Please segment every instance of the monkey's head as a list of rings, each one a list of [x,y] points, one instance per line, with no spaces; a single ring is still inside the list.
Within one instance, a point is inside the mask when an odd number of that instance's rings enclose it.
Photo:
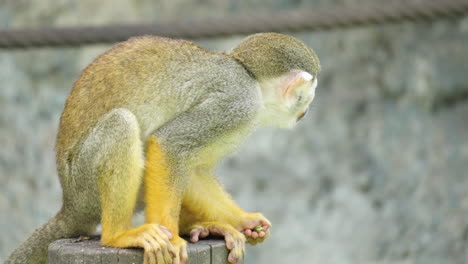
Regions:
[[[283,128],[292,128],[306,113],[309,105],[314,98],[317,84],[317,76],[320,71],[320,62],[315,52],[299,40],[291,36],[275,33],[261,33],[249,36],[236,47],[232,51],[229,55],[241,63],[254,77],[259,83],[262,93],[263,102],[265,107],[261,114],[261,122],[265,125],[271,125]]]

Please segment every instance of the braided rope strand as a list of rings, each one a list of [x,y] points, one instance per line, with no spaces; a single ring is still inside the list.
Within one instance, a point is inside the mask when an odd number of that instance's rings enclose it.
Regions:
[[[395,1],[385,4],[364,6],[353,8],[316,9],[312,10],[288,11],[276,14],[266,14],[262,15],[229,17],[207,20],[199,20],[164,22],[152,24],[115,25],[92,27],[49,28],[5,30],[0,31],[0,49],[7,49],[41,47],[77,46],[81,45],[118,42],[134,36],[150,34],[176,38],[200,38],[219,37],[240,34],[249,34],[259,32],[292,32],[324,30],[390,23],[428,21],[440,19],[452,19],[468,15],[468,0],[427,0],[422,2]]]

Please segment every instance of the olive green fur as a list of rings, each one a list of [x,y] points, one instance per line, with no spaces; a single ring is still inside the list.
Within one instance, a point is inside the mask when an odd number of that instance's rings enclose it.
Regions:
[[[321,69],[319,60],[315,52],[302,42],[296,38],[286,35],[275,33],[259,33],[250,36],[245,39],[228,54],[241,63],[258,80],[265,80],[276,77],[293,70],[302,70],[317,76]]]

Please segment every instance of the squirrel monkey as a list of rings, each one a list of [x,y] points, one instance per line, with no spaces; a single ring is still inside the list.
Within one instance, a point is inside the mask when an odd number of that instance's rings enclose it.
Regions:
[[[235,264],[243,257],[245,241],[254,244],[263,241],[269,234],[270,223],[261,213],[250,213],[241,209],[222,188],[212,173],[217,162],[236,148],[241,140],[258,126],[292,127],[304,116],[314,96],[320,65],[316,54],[302,42],[290,36],[274,33],[261,33],[247,37],[229,53],[218,53],[206,50],[189,41],[150,36],[137,37],[118,44],[95,60],[82,72],[66,102],[60,122],[56,147],[58,173],[63,191],[63,206],[49,222],[40,228],[7,259],[6,263],[44,263],[47,258],[47,245],[56,239],[93,233],[98,223],[102,225],[101,244],[118,248],[143,247],[145,264],[187,263],[186,241],[180,235],[189,235],[192,243],[210,234],[224,236],[229,252],[228,261]],[[145,208],[145,224],[138,227],[131,227],[132,214]]]

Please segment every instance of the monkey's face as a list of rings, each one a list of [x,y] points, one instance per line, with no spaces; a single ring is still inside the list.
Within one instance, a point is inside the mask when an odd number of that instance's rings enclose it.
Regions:
[[[289,98],[291,106],[291,113],[296,120],[296,123],[302,119],[306,114],[308,110],[309,105],[313,100],[315,96],[315,90],[317,86],[317,78],[303,71],[304,79],[305,80],[294,87],[292,93]]]
[[[305,116],[308,110],[308,107],[315,97],[315,91],[317,84],[317,77],[303,71],[292,71],[279,77],[262,83],[261,85],[265,108],[262,119],[264,124],[271,125],[282,128],[292,128]]]

